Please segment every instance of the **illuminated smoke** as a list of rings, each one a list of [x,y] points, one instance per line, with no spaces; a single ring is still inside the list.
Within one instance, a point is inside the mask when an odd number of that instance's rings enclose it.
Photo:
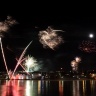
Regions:
[[[11,26],[15,25],[16,23],[17,25],[17,21],[13,19],[12,18],[11,16],[7,16],[7,19],[4,21],[0,22],[0,35],[3,36],[2,34],[3,32],[7,32]]]
[[[61,30],[54,30],[50,27],[49,26],[46,30],[40,31],[38,35],[39,35],[40,40],[39,40],[43,45],[44,48],[48,47],[54,50],[54,48],[55,48],[62,43],[63,43],[63,40],[61,36],[58,36],[57,31],[63,31]]]
[[[7,24],[4,23],[6,22],[0,22],[0,32],[6,32],[9,28]]]
[[[17,24],[17,21],[12,18],[11,16],[7,16],[7,20],[5,20],[5,22],[9,27],[14,25]]]

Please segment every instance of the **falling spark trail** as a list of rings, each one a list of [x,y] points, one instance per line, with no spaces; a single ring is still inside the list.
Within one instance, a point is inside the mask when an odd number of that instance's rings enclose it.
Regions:
[[[20,65],[24,70],[26,73],[30,75],[22,65],[21,63],[27,58],[25,58],[20,61]],[[17,60],[17,59],[16,58],[16,60]]]
[[[3,49],[1,38],[1,37],[5,36],[3,35],[4,31],[6,34],[7,30],[8,32],[9,30],[13,25],[17,24],[16,20],[14,20],[11,16],[7,16],[7,19],[3,21],[0,21],[0,44],[3,57],[5,66],[7,71],[8,77],[9,75],[8,68],[6,62]],[[10,77],[9,76],[9,78],[10,78]]]
[[[7,72],[8,75],[8,69],[5,58],[3,49],[2,44],[1,38],[0,39],[1,50],[2,52],[4,62]]]
[[[30,75],[22,65],[20,62],[20,64],[21,66],[28,75]]]
[[[21,55],[17,63],[12,75],[13,76],[16,70],[20,63],[20,62],[22,59],[26,51],[32,42],[33,41],[31,41],[24,50]]]

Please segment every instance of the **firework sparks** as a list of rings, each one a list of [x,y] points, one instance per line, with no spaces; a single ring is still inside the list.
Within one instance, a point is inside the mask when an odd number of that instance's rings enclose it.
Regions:
[[[26,70],[22,64],[23,61],[27,59],[25,58],[24,58],[20,61],[18,62],[17,57],[16,59],[17,61],[24,70],[29,76],[29,74]]]
[[[18,60],[18,61],[15,68],[11,77],[11,79],[14,74],[17,68],[20,64],[24,55],[25,55],[26,51],[32,42],[32,40],[25,48],[20,57]]]
[[[73,67],[77,66],[77,62],[74,60],[72,61],[71,62],[71,66]]]
[[[37,65],[37,60],[35,58],[28,55],[26,58],[25,62],[23,64],[25,67],[27,72],[31,71],[35,70],[34,69],[38,64]]]
[[[2,22],[0,22],[0,41],[1,49],[3,57],[4,62],[7,72],[8,75],[8,69],[5,58],[3,49],[2,42],[1,38],[3,37],[3,32],[7,32],[11,26],[17,23],[15,19],[14,21],[11,16],[7,16],[7,20],[6,20]]]
[[[71,66],[73,71],[78,71],[78,66],[81,60],[81,58],[80,57],[76,57],[74,58],[76,59],[71,61]]]
[[[80,50],[88,53],[95,52],[96,52],[96,46],[94,42],[88,41],[82,41],[82,42],[79,47]]]
[[[8,69],[5,57],[2,44],[1,39],[0,37],[0,41],[1,49],[2,53],[4,62],[6,69],[8,75]]]
[[[73,71],[77,71],[78,69],[78,63],[74,60],[72,61],[71,62],[71,66]]]
[[[75,60],[78,64],[81,60],[81,58],[79,57],[75,57]]]
[[[45,47],[43,48],[48,47],[54,50],[54,48],[55,48],[62,43],[63,43],[63,40],[61,36],[57,36],[59,35],[55,32],[59,31],[63,31],[61,30],[54,30],[50,27],[49,27],[44,31],[40,31],[39,34],[40,41],[43,45]]]

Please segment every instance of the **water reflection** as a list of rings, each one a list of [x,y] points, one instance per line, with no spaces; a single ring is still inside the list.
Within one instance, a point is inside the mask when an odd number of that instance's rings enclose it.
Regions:
[[[86,91],[86,81],[84,79],[82,83],[83,87],[83,96],[87,96],[85,95]]]
[[[73,96],[80,96],[79,83],[79,81],[73,81]]]
[[[0,89],[1,89],[1,93],[0,91],[1,95],[2,96],[21,96],[22,93],[22,96],[24,95],[24,88],[18,84],[20,84],[20,82],[16,80],[17,81],[12,81],[11,80],[4,82],[4,83]]]
[[[71,80],[73,81],[69,80],[71,81],[57,80],[12,80],[8,81],[8,80],[3,81],[5,80],[0,80],[0,96],[96,96],[96,81],[94,80]]]
[[[64,82],[63,81],[59,81],[59,96],[64,96],[63,93],[63,87],[64,89],[63,85],[64,87]]]

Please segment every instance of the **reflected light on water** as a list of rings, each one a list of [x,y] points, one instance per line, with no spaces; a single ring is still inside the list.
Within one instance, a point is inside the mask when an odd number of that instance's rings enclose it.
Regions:
[[[33,81],[32,79],[32,81],[29,80],[27,81],[26,82],[25,94],[27,94],[24,96],[38,96],[38,82],[37,81]]]
[[[96,95],[96,92],[95,94],[96,90],[96,82],[94,80],[90,80],[90,86],[91,88],[92,96]]]
[[[42,93],[41,92],[41,81],[39,79],[38,84],[38,94]]]
[[[86,87],[86,82],[87,81],[83,80],[83,96],[85,96],[85,95],[86,89],[85,91]]]
[[[94,86],[94,81],[92,80],[90,81],[91,89],[91,90],[95,88],[94,87],[93,84]]]
[[[73,96],[80,96],[79,89],[79,81],[77,80],[78,81],[73,81]]]
[[[8,80],[10,81],[6,80],[0,80],[0,96],[96,96],[96,80],[68,80],[70,81],[64,80],[66,81],[62,80]]]
[[[63,93],[63,84],[64,82],[60,80],[59,83],[59,96],[64,96]]]
[[[31,96],[31,88],[30,88],[31,86],[30,85],[31,82],[28,81],[26,82],[26,90],[25,93],[26,93],[26,96]],[[33,83],[33,82],[32,82]],[[33,85],[33,84],[32,85]]]
[[[48,88],[49,88],[48,85],[49,85],[49,81],[44,82],[46,83],[46,96],[49,91]]]
[[[1,96],[21,96],[22,93],[23,96],[24,92],[23,90],[25,89],[20,86],[18,84],[19,81],[17,80],[15,81],[11,80],[13,81],[9,80],[8,82],[8,79],[2,87],[1,90]],[[21,93],[20,92],[21,90]]]

